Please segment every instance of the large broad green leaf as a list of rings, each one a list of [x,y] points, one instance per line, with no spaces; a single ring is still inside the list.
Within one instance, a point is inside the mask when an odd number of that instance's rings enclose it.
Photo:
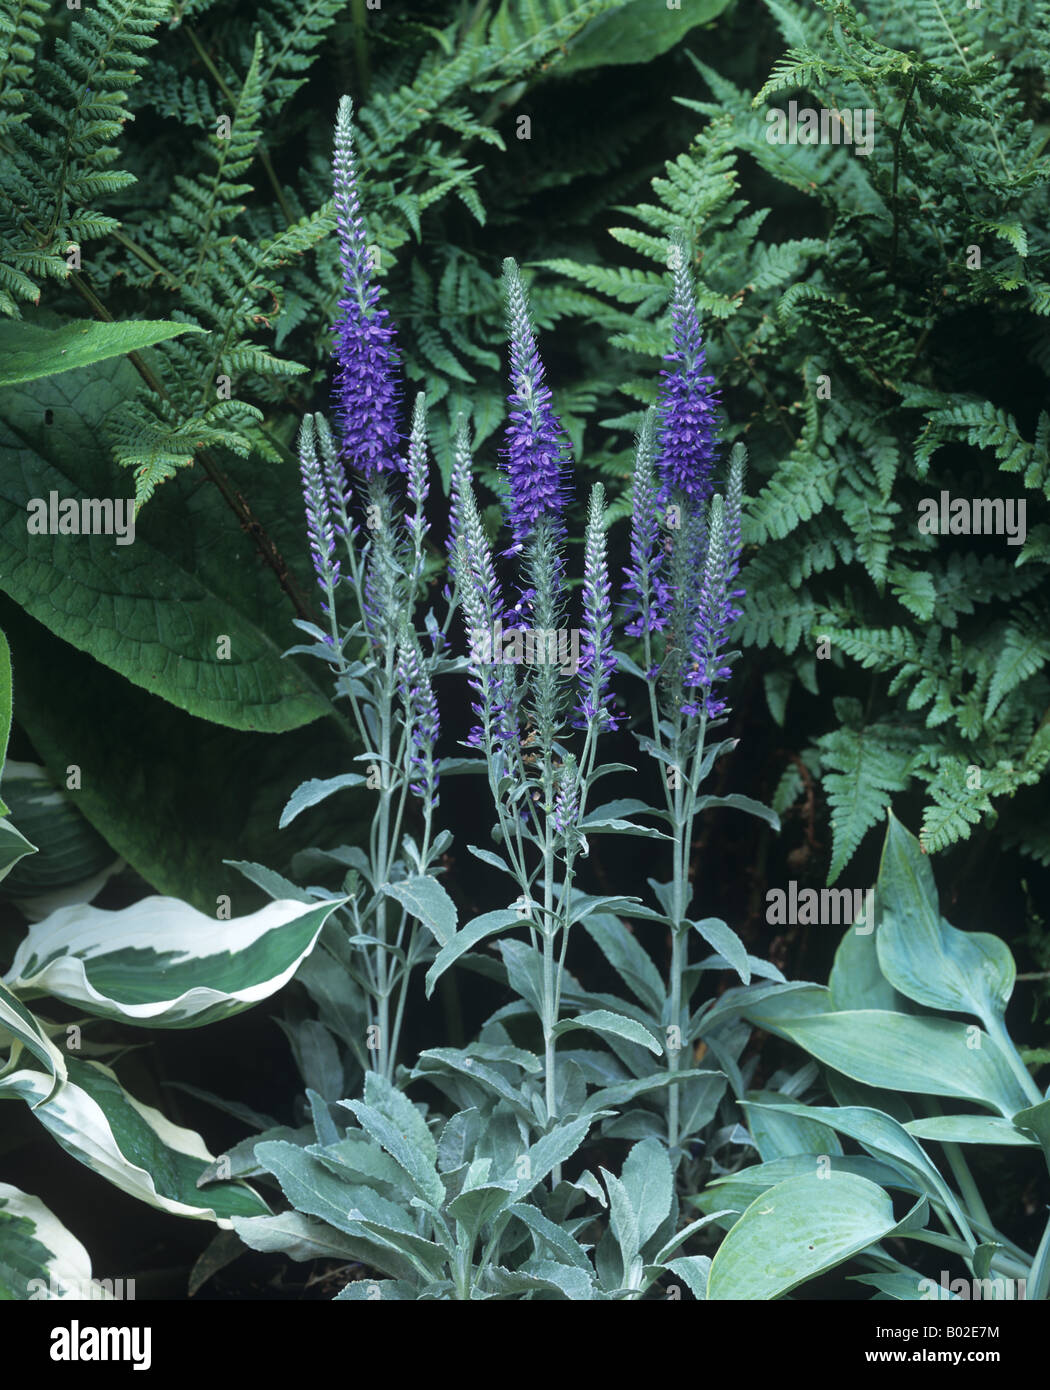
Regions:
[[[0,324],[0,388],[88,366],[96,362],[134,352],[188,332],[204,332],[201,328],[187,324],[165,321],[134,321],[103,323],[90,320],[70,320],[58,328],[48,328],[23,321],[2,320]]]
[[[965,1221],[954,1196],[935,1166],[910,1132],[890,1116],[876,1110],[862,1107],[820,1107],[788,1104],[787,1108],[803,1119],[815,1120],[855,1140],[877,1159],[884,1161],[914,1180],[922,1191],[944,1205],[961,1224]]]
[[[294,901],[277,901],[248,916],[216,921],[175,898],[151,897],[120,911],[106,911],[82,904],[63,909],[30,927],[6,977],[7,988],[19,993],[46,993],[100,1016],[161,1028],[195,1027],[232,1015],[272,995],[286,983],[315,944],[325,921],[343,900],[328,901],[313,907]]]
[[[876,1010],[857,1010],[779,1021],[781,1031],[820,1061],[858,1081],[886,1089],[958,1097],[979,1102],[1009,1117],[1028,1101],[993,1039],[974,1025]]]
[[[874,931],[858,933],[851,927],[846,930],[837,949],[829,981],[829,988],[834,1010],[878,1009],[896,1012],[908,1012],[908,1002],[896,991],[883,974],[879,965]]]
[[[801,1154],[829,1155],[842,1153],[842,1147],[834,1131],[814,1114],[805,1113],[775,1092],[759,1091],[750,1093],[747,1100],[741,1102],[746,1112],[748,1125],[762,1159],[766,1162]]]
[[[331,710],[327,696],[290,661],[281,660],[293,612],[271,571],[263,599],[257,553],[214,488],[172,483],[137,519],[133,543],[117,545],[113,535],[38,535],[27,532],[27,505],[33,498],[111,498],[122,490],[105,443],[105,421],[115,407],[135,391],[140,379],[125,359],[116,359],[0,392],[0,585],[22,608],[67,642],[123,675],[127,680],[193,714],[233,728],[273,732],[295,728]],[[273,615],[283,618],[276,641]],[[257,518],[270,529],[270,517]]]
[[[216,1221],[221,1228],[231,1229],[231,1217],[269,1214],[269,1208],[253,1189],[242,1183],[219,1183],[198,1189],[197,1182],[214,1159],[197,1133],[170,1123],[160,1112],[136,1100],[121,1085],[114,1072],[100,1064],[68,1058],[68,1078],[50,1099],[51,1078],[43,1072],[22,1070],[0,1076],[0,1099],[20,1097],[29,1103],[36,1117],[66,1152],[123,1191],[160,1210],[184,1216]]]
[[[742,1212],[765,1192],[790,1178],[813,1175],[821,1171],[830,1171],[852,1173],[882,1187],[899,1188],[919,1196],[920,1190],[915,1180],[888,1165],[866,1156],[837,1154],[822,1155],[798,1154],[743,1168],[734,1174],[712,1180],[702,1192],[688,1200],[700,1210],[713,1212],[727,1208],[735,1212]]]
[[[0,1047],[6,1043],[8,1033],[43,1064],[52,1079],[51,1095],[66,1077],[65,1060],[61,1051],[52,1043],[32,1013],[4,985],[0,983]]]
[[[592,20],[568,45],[568,56],[555,66],[555,75],[567,75],[593,68],[649,62],[681,42],[698,25],[714,19],[727,7],[729,0],[683,0],[680,8],[669,9],[665,0],[628,0]]]
[[[928,1007],[974,1014],[990,1028],[1001,1018],[1011,995],[1016,972],[1012,955],[1002,939],[987,933],[965,933],[949,925],[940,915],[932,867],[916,840],[890,813],[876,893],[876,945],[881,971],[890,984],[909,998]]]
[[[237,914],[259,905],[264,897],[222,861],[234,844],[236,856],[286,870],[294,853],[313,844],[328,848],[358,840],[373,808],[370,794],[350,791],[323,816],[307,811],[284,832],[276,829],[281,809],[304,776],[348,765],[355,751],[332,719],[276,735],[231,730],[196,718],[153,696],[57,638],[0,594],[0,619],[10,640],[18,688],[17,719],[56,783],[65,787],[71,762],[80,773],[80,787],[69,794],[76,807],[108,844],[159,893],[184,899],[213,915],[220,895],[228,895]],[[161,495],[150,503],[151,512],[165,505]]]
[[[713,1259],[707,1283],[707,1300],[773,1300],[902,1229],[911,1229],[924,1215],[926,1202],[923,1198],[902,1222],[897,1223],[889,1196],[877,1185],[852,1173],[830,1170],[824,1178],[815,1174],[788,1179],[758,1197],[730,1230]]]
[[[1037,1141],[1020,1132],[1011,1121],[998,1116],[984,1115],[946,1115],[908,1121],[903,1127],[916,1138],[944,1143],[970,1143],[997,1146],[1022,1146],[1037,1145]]]
[[[91,1262],[87,1250],[39,1199],[5,1183],[0,1183],[0,1301],[30,1301],[68,1298],[78,1300],[88,1296],[104,1299],[112,1296],[100,1283],[96,1289],[91,1287]]]

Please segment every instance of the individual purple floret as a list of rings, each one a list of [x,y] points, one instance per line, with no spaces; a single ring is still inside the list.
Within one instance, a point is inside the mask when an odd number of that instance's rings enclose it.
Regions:
[[[616,666],[616,657],[614,652],[609,580],[604,529],[604,490],[600,482],[592,488],[585,539],[583,602],[582,651],[578,675],[580,694],[576,709],[575,727],[595,726],[611,730],[616,728],[619,722],[608,709],[610,677]]]
[[[503,262],[510,349],[510,370],[509,421],[501,466],[508,478],[507,518],[514,536],[510,554],[520,551],[542,517],[552,517],[557,535],[564,535],[563,511],[567,498],[566,467],[571,455],[561,426],[550,405],[551,393],[544,380],[544,370],[538,352],[526,294],[516,263],[509,258]]]
[[[334,166],[334,198],[345,294],[339,302],[340,315],[335,326],[334,353],[338,366],[335,382],[335,411],[341,434],[340,459],[366,476],[385,471],[404,471],[405,465],[399,453],[398,406],[400,394],[395,377],[394,330],[386,310],[378,307],[379,289],[372,281],[372,267],[365,226],[359,207],[352,127],[352,102],[345,96],[339,103],[336,130]]]
[[[680,237],[671,244],[674,281],[672,304],[673,350],[663,358],[674,367],[660,373],[664,383],[660,391],[657,471],[661,482],[660,503],[665,504],[678,491],[696,505],[709,498],[713,490],[712,472],[717,440],[717,416],[718,392],[712,389],[715,378],[704,374],[705,357],[684,240]]]
[[[405,632],[399,642],[397,672],[399,695],[405,711],[405,720],[410,729],[409,760],[419,779],[410,784],[410,790],[422,799],[433,799],[439,780],[434,756],[440,725],[437,702],[429,676],[424,668],[418,645],[413,637]]]
[[[324,473],[317,456],[314,422],[312,415],[306,415],[303,420],[299,437],[300,467],[307,523],[307,532],[312,560],[319,584],[326,597],[321,603],[326,617],[331,617],[333,592],[340,576],[340,566],[335,554],[335,533],[331,517]]]

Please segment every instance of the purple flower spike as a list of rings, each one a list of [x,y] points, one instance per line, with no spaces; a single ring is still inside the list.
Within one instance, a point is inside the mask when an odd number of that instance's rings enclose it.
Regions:
[[[712,471],[717,439],[717,416],[718,392],[711,389],[715,378],[704,374],[705,359],[684,238],[679,236],[672,243],[671,256],[674,278],[672,306],[673,350],[665,358],[675,369],[659,373],[665,382],[661,390],[657,468],[662,483],[660,502],[665,503],[677,491],[696,504],[708,499],[713,491]]]
[[[342,437],[339,457],[368,477],[385,470],[404,471],[405,465],[399,453],[398,408],[400,393],[394,376],[394,329],[386,310],[378,307],[379,289],[372,282],[372,264],[358,198],[356,164],[353,147],[351,100],[344,96],[338,105],[334,165],[334,198],[344,282],[344,296],[339,302],[340,316],[335,326],[334,353],[339,369],[336,375],[335,411]]]
[[[716,495],[711,502],[706,560],[690,645],[691,665],[685,674],[683,683],[686,688],[698,689],[703,693],[699,699],[682,705],[682,710],[688,717],[704,713],[709,718],[715,718],[725,710],[727,702],[713,695],[713,686],[731,676],[731,668],[723,663],[728,630],[740,614],[734,606],[729,588],[732,567],[726,545],[726,521],[722,497]]]
[[[659,631],[665,627],[672,600],[670,589],[660,572],[664,556],[664,542],[661,531],[657,483],[653,471],[654,411],[646,413],[637,441],[632,498],[632,516],[629,563],[624,569],[624,593],[635,596],[628,609],[630,620],[624,629],[629,635],[640,636],[645,632]]]
[[[576,709],[578,717],[577,728],[591,725],[612,730],[620,723],[608,709],[608,692],[611,674],[617,664],[613,648],[610,590],[604,529],[604,490],[600,482],[592,488],[585,539],[585,564],[583,594],[582,652],[579,670],[580,696]]]
[[[405,712],[405,719],[410,731],[409,762],[418,779],[409,788],[415,795],[434,804],[434,798],[438,783],[434,754],[440,726],[437,702],[429,676],[425,669],[417,641],[413,635],[404,630],[398,643],[398,690]]]
[[[317,456],[314,420],[312,416],[306,415],[303,420],[299,438],[300,467],[311,555],[319,584],[326,597],[321,606],[326,616],[331,617],[333,592],[340,576],[339,562],[335,555],[335,535],[329,505],[325,477]]]
[[[504,263],[505,290],[509,332],[511,392],[508,398],[510,410],[502,465],[510,482],[507,514],[514,541],[510,554],[520,551],[542,517],[553,517],[557,535],[565,535],[562,514],[567,498],[565,469],[571,455],[561,426],[550,405],[551,393],[544,380],[544,369],[539,356],[525,289],[515,262],[508,258]]]

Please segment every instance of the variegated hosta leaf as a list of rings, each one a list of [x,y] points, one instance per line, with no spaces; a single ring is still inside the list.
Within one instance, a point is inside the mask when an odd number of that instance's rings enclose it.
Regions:
[[[12,1041],[17,1041],[44,1065],[52,1079],[51,1091],[65,1079],[66,1071],[64,1056],[51,1042],[37,1020],[25,1005],[0,984],[0,1048],[8,1047]],[[0,1055],[0,1069],[8,1059]]]
[[[0,1301],[25,1301],[60,1298],[80,1299],[91,1286],[91,1263],[87,1250],[39,1199],[5,1183],[0,1183]],[[106,1294],[100,1289],[98,1296],[104,1298]]]
[[[37,851],[37,847],[30,842],[9,820],[3,818],[0,822],[0,879],[4,878],[18,862],[26,856]]]
[[[193,1028],[230,1016],[272,995],[288,981],[314,946],[326,919],[345,899],[311,905],[289,900],[273,901],[255,913],[225,921],[213,919],[176,898],[151,897],[120,911],[106,911],[82,904],[65,908],[31,926],[4,981],[14,993],[46,993],[97,1015],[159,1028]]]
[[[123,1088],[114,1072],[100,1064],[69,1058],[67,1079],[50,1100],[51,1078],[44,1072],[25,1069],[0,1077],[0,1099],[19,1095],[33,1106],[33,1113],[65,1151],[124,1191],[161,1210],[185,1216],[216,1221],[223,1229],[232,1229],[232,1216],[269,1215],[269,1206],[245,1183],[220,1183],[199,1189],[196,1182],[214,1160],[198,1133],[170,1123],[159,1111],[136,1100]]]

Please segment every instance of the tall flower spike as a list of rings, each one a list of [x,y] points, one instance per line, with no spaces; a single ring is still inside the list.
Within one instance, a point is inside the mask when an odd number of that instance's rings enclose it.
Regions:
[[[585,538],[585,564],[583,590],[582,652],[579,670],[580,695],[576,710],[578,717],[577,728],[593,724],[596,728],[615,729],[619,722],[608,709],[608,691],[611,674],[617,663],[614,653],[609,581],[604,524],[604,488],[599,482],[592,487]]]
[[[628,606],[629,619],[625,630],[630,635],[639,636],[648,631],[657,631],[665,627],[671,600],[668,586],[661,574],[663,551],[656,480],[653,467],[655,413],[651,408],[646,414],[637,438],[632,497],[632,517],[628,565],[624,569],[623,593],[635,596]]]
[[[731,582],[739,574],[739,563],[742,550],[742,534],[741,530],[743,495],[743,484],[746,462],[746,448],[741,442],[733,446],[730,463],[730,474],[725,496],[725,535],[727,570],[727,582]],[[742,587],[730,591],[730,598],[742,598],[746,592]],[[742,616],[742,610],[734,606],[732,621]]]
[[[673,365],[673,370],[661,371],[660,414],[657,467],[661,482],[661,503],[668,501],[677,490],[693,502],[704,501],[714,491],[711,476],[717,440],[717,391],[711,390],[715,378],[704,374],[705,352],[702,342],[684,236],[679,232],[672,240],[669,258],[674,276],[672,305],[673,349],[663,360]]]
[[[332,617],[334,590],[340,578],[339,562],[335,555],[335,538],[324,474],[317,455],[314,419],[308,414],[303,418],[299,438],[300,467],[307,523],[307,531],[312,559],[319,584],[325,596],[322,607],[327,617]]]
[[[447,552],[449,577],[452,583],[456,583],[456,558],[461,529],[461,501],[464,487],[469,484],[471,469],[468,435],[462,414],[457,419],[453,442],[453,460],[449,488],[449,530],[446,548]],[[446,585],[444,594],[447,601],[451,598],[450,586]]]
[[[349,510],[352,493],[344,468],[337,455],[337,450],[327,421],[322,413],[318,412],[314,416],[314,424],[321,451],[322,464],[334,532],[340,539],[353,538],[357,533],[357,529],[349,519]]]
[[[714,719],[725,710],[727,702],[713,695],[713,685],[729,677],[731,669],[723,664],[726,635],[737,615],[728,588],[729,580],[723,499],[716,495],[711,502],[708,529],[707,555],[690,647],[691,665],[684,678],[684,685],[702,691],[700,699],[682,704],[683,713],[691,717],[703,713]]]
[[[335,326],[334,353],[338,366],[335,382],[335,410],[342,437],[340,459],[368,477],[385,470],[404,471],[404,463],[399,454],[398,405],[400,393],[395,380],[394,330],[386,310],[378,307],[379,290],[372,280],[373,266],[359,203],[352,126],[352,101],[344,96],[338,106],[333,170],[334,199],[345,293],[339,304],[340,315]]]
[[[439,780],[434,756],[440,725],[437,703],[429,675],[425,668],[418,641],[409,629],[403,628],[399,636],[397,666],[398,691],[405,713],[405,721],[409,731],[409,764],[418,779],[409,785],[412,792],[432,805],[437,805],[436,792]]]
[[[509,487],[507,514],[514,541],[510,554],[520,551],[542,517],[550,517],[557,536],[565,535],[562,514],[567,498],[565,470],[571,456],[561,425],[550,406],[551,390],[546,386],[525,290],[517,265],[510,259],[504,260],[504,282],[510,349],[510,371],[509,420],[502,466],[507,475]]]

